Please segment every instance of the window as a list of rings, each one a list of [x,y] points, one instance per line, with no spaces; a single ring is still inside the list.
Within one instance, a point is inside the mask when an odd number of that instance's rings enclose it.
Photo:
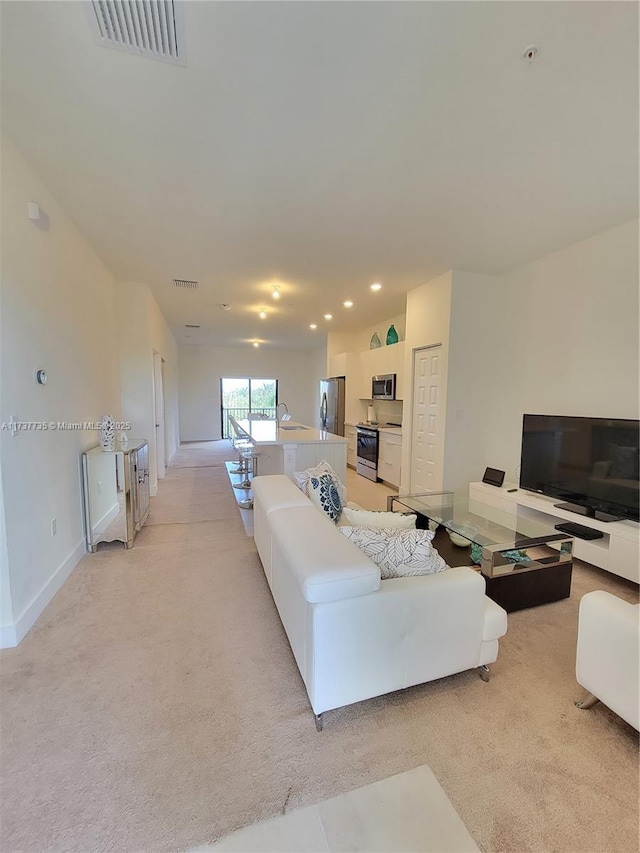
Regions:
[[[242,378],[221,378],[221,422],[223,438],[229,438],[232,434],[228,417],[233,416],[237,421],[245,420],[252,416],[260,416],[271,419],[275,419],[278,396],[278,380],[274,379]]]

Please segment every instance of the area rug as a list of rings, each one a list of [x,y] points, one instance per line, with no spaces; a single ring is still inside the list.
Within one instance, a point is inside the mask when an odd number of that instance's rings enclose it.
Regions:
[[[311,806],[247,827],[209,846],[199,848],[192,853],[280,853],[287,850],[301,853],[361,851],[365,853],[388,853],[392,851],[411,851],[415,853],[474,853],[479,849],[429,767],[424,765]]]

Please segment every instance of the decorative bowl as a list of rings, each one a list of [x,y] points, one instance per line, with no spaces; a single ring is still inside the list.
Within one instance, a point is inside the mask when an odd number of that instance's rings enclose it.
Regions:
[[[452,544],[458,547],[467,547],[472,544],[472,540],[463,534],[467,533],[470,538],[477,532],[477,528],[472,525],[461,524],[457,531],[448,530],[448,534]]]

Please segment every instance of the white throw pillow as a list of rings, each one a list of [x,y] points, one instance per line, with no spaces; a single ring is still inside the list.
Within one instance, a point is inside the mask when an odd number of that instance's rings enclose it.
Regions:
[[[354,527],[366,527],[380,529],[416,529],[416,515],[412,513],[408,514],[393,512],[371,511],[359,509],[353,509],[345,506],[343,512],[345,523]]]
[[[346,503],[346,488],[330,464],[325,460],[321,460],[317,465],[303,471],[294,472],[294,479],[298,488],[306,494],[310,496],[308,486],[310,477],[318,477],[324,473],[330,474],[334,481],[339,494],[341,503]]]
[[[400,577],[423,575],[441,572],[448,568],[444,560],[432,546],[433,532],[428,530],[418,530],[376,529],[361,527],[343,527],[339,530],[359,547],[380,569],[382,580]]]
[[[307,487],[307,494],[313,504],[324,512],[334,523],[341,517],[343,506],[337,485],[331,474],[325,471],[318,476],[310,476]]]

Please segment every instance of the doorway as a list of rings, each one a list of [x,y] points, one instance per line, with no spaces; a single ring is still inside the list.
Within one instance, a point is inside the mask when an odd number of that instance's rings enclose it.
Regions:
[[[166,473],[167,456],[166,451],[165,409],[164,394],[164,360],[159,353],[154,351],[153,356],[153,372],[155,444],[156,468],[156,478],[163,478]]]
[[[221,434],[224,439],[233,436],[229,418],[233,417],[237,420],[246,420],[252,417],[270,419],[275,419],[278,400],[278,379],[246,378],[221,378],[220,383],[221,417]]]
[[[443,426],[444,412],[441,404],[442,344],[414,350],[413,361],[413,400],[411,458],[410,463],[410,494],[417,494],[442,490],[444,459],[444,430]]]

